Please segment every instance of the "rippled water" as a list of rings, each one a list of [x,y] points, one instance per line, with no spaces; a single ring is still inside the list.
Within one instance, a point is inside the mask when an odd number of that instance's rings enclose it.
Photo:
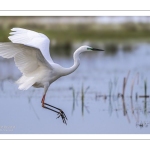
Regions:
[[[83,54],[81,57],[81,63],[78,69],[73,73],[65,77],[60,78],[51,85],[46,96],[46,102],[63,110],[68,118],[67,125],[63,124],[60,118],[56,119],[57,115],[54,113],[41,107],[41,101],[43,89],[37,89],[31,88],[26,91],[19,91],[16,84],[14,82],[20,75],[20,73],[15,66],[12,60],[1,59],[0,66],[1,81],[0,88],[1,86],[0,95],[0,133],[45,133],[54,133],[64,134],[77,133],[84,134],[88,133],[99,134],[104,133],[102,134],[139,133],[150,134],[150,98],[141,98],[141,96],[145,96],[145,90],[148,97],[150,95],[150,91],[149,87],[150,83],[150,44],[146,43],[142,43],[134,45],[135,49],[130,52],[123,52],[121,46],[116,55],[107,55],[103,52],[95,52]],[[55,57],[54,60],[58,63],[65,67],[71,66],[73,62],[72,58],[61,58]],[[124,96],[121,96],[123,92],[123,82],[125,77],[127,79]],[[130,97],[132,91],[132,98]]]

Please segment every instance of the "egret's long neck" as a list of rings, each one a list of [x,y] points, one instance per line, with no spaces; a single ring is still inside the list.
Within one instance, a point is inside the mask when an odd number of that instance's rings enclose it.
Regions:
[[[64,76],[69,74],[75,71],[78,67],[80,63],[79,54],[82,52],[80,50],[76,50],[73,56],[74,60],[74,63],[72,67],[68,68],[64,68],[64,73],[63,74]]]

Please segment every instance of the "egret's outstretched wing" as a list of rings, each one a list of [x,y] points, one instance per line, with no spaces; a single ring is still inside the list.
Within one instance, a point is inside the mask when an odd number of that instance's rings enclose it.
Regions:
[[[31,47],[20,44],[16,44],[9,42],[5,42],[7,43],[0,43],[0,56],[1,56],[5,58],[10,58],[14,57],[14,62],[15,60],[16,65],[23,74],[24,75],[28,77],[29,76],[31,77],[36,70],[40,67],[45,67],[49,69],[52,69],[52,67],[45,59],[42,54],[38,49]]]
[[[40,50],[44,57],[49,63],[53,63],[53,61],[51,57],[50,56],[49,48],[50,44],[50,41],[47,36],[44,35],[44,34],[29,30],[21,28],[12,28],[11,31],[13,32],[9,33],[12,35],[8,37],[13,43],[17,43],[26,45],[32,47],[34,47]]]

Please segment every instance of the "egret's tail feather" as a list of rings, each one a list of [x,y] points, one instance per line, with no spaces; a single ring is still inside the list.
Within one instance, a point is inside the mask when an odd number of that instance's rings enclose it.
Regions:
[[[18,89],[22,90],[26,90],[32,86],[35,82],[35,81],[34,77],[29,77],[23,76],[18,80],[15,82],[19,85]]]
[[[16,82],[18,85],[19,83],[19,85],[23,83],[27,78],[26,76],[23,76],[19,78]]]

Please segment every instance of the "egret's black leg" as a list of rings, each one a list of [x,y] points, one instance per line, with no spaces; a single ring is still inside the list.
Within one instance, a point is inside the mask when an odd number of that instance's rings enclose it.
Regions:
[[[67,126],[66,119],[67,121],[67,118],[65,114],[62,110],[58,108],[53,106],[46,103],[44,103],[43,102],[42,107],[50,110],[58,114],[58,117],[57,118],[61,117],[63,121],[63,124],[64,122]],[[54,109],[48,108],[51,107],[54,108]],[[44,106],[46,105],[49,106],[49,107]],[[58,110],[60,111],[55,111]],[[55,108],[56,110],[54,110]]]
[[[63,121],[63,123],[68,124],[66,122],[67,118],[64,112],[60,109],[49,104],[45,103],[43,104],[51,107],[55,109],[49,109],[52,110],[58,114],[58,117],[57,118],[61,117]],[[60,111],[53,110],[56,109]]]
[[[58,108],[48,104],[44,102],[45,100],[46,93],[47,89],[43,95],[41,103],[42,103],[42,107],[50,110],[58,114],[58,117],[57,118],[61,117],[63,122],[63,123],[68,124],[66,122],[67,118],[65,114],[62,110]],[[48,107],[44,106],[46,105],[50,107]]]
[[[67,118],[65,114],[62,110],[58,108],[53,106],[46,103],[43,104],[46,105],[56,109],[60,111],[60,113],[64,115],[64,116],[67,121]],[[59,118],[58,116],[57,118]]]

